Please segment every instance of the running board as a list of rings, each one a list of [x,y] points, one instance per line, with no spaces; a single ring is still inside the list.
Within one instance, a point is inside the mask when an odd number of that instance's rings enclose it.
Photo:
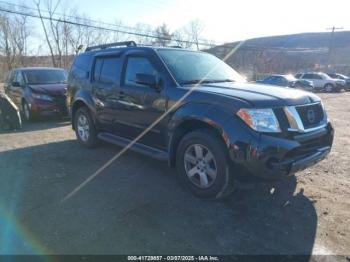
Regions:
[[[138,143],[134,143],[130,148],[130,150],[137,152],[162,161],[168,161],[169,156],[167,152],[148,146]],[[103,132],[98,134],[98,138],[106,142],[111,143],[118,146],[125,147],[129,145],[132,141],[133,140],[131,140],[107,133]]]

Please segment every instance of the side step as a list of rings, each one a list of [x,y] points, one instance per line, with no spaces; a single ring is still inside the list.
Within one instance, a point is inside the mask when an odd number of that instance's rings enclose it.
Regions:
[[[167,152],[148,146],[139,143],[135,143],[131,148],[130,146],[130,150],[137,152],[162,161],[168,161],[169,156]],[[111,143],[115,145],[123,147],[128,146],[131,142],[132,140],[113,135],[109,133],[108,133],[103,132],[98,134],[98,138],[106,142]]]

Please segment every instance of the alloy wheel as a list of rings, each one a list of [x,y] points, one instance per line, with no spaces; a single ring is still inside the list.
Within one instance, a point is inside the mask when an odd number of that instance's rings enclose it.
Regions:
[[[89,140],[90,130],[89,122],[86,116],[82,114],[78,117],[77,126],[77,128],[79,137],[82,141],[86,142]]]
[[[26,120],[30,120],[30,111],[29,107],[27,103],[24,103],[23,107],[24,115],[26,119]]]
[[[190,181],[196,186],[200,188],[205,189],[211,187],[215,181],[217,176],[217,166],[214,155],[212,153],[208,148],[204,146],[199,144],[195,144],[188,147],[185,153],[184,158],[185,171]]]

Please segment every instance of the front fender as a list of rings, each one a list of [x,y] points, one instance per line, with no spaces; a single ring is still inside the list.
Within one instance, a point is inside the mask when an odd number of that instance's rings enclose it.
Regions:
[[[207,104],[203,103],[193,103],[189,104],[186,104],[181,107],[175,111],[171,117],[167,127],[168,132],[167,136],[168,144],[169,162],[170,166],[173,166],[176,160],[176,153],[178,145],[182,138],[186,133],[190,132],[195,129],[202,128],[210,128],[216,131],[218,135],[222,138],[227,148],[231,147],[230,146],[230,134],[228,133],[229,127],[227,124],[229,122],[230,114],[212,105]]]
[[[173,140],[174,135],[180,126],[191,121],[198,121],[210,126],[219,132],[224,138],[225,136],[224,124],[227,120],[229,118],[229,114],[216,108],[211,105],[207,104],[201,104],[185,104],[174,113],[171,118],[168,124],[168,135],[170,144],[172,143],[171,140]]]
[[[232,159],[232,153],[235,148],[242,148],[243,144],[245,149],[251,144],[256,144],[259,139],[259,135],[251,131],[232,111],[232,114],[221,109],[216,106],[205,104],[187,104],[177,110],[172,116],[168,126],[168,148],[170,165],[173,165],[176,153],[176,149],[179,141],[185,133],[181,133],[182,128],[181,127],[192,121],[197,122],[194,124],[204,128],[213,128],[220,136],[224,142]]]

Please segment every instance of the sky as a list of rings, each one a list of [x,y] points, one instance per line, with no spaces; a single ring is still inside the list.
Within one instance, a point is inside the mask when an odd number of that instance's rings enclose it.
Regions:
[[[86,14],[94,19],[109,23],[113,23],[118,20],[129,26],[135,26],[138,22],[149,24],[155,27],[165,23],[173,31],[183,26],[192,20],[198,19],[203,23],[204,27],[202,38],[213,40],[217,43],[232,42],[256,37],[307,32],[326,32],[326,28],[334,26],[342,27],[346,30],[350,30],[350,20],[349,16],[350,0],[233,0],[128,0],[62,0],[65,6],[77,9],[79,14]],[[27,5],[33,5],[31,0],[3,0],[9,2],[15,2]]]

